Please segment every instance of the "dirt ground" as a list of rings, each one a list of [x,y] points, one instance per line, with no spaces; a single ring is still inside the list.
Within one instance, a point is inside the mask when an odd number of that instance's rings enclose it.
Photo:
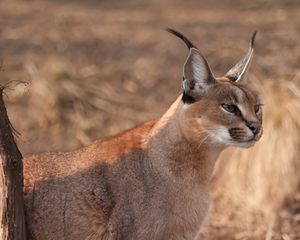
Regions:
[[[177,97],[180,92],[182,65],[187,55],[187,50],[181,42],[163,30],[167,26],[172,27],[186,34],[199,48],[206,57],[216,75],[222,75],[245,53],[250,36],[254,30],[258,30],[256,54],[249,76],[263,81],[269,79],[273,81],[298,81],[300,77],[300,3],[295,0],[243,0],[205,1],[153,0],[149,1],[135,0],[122,1],[110,0],[0,0],[0,59],[4,69],[0,74],[2,84],[15,80],[10,86],[13,90],[7,90],[8,111],[13,125],[19,132],[18,144],[23,154],[34,152],[71,150],[90,143],[95,139],[114,134],[134,126],[143,121],[159,117]],[[281,239],[285,240],[300,239],[300,193],[283,209],[269,231],[264,236],[251,232],[241,231],[221,219],[216,219],[205,235],[205,239]]]

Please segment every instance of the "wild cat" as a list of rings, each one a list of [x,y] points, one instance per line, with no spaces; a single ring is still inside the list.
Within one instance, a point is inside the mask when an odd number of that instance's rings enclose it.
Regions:
[[[247,55],[226,74],[219,78],[214,77],[206,60],[195,46],[183,34],[168,28],[169,32],[182,39],[189,48],[189,53],[183,68],[182,93],[161,118],[149,121],[115,136],[98,140],[90,145],[72,152],[32,155],[24,157],[24,186],[26,205],[26,217],[30,239],[47,240],[125,240],[129,239],[158,240],[172,239],[173,240],[194,239],[208,211],[210,202],[209,191],[209,182],[218,156],[227,146],[250,147],[262,136],[262,109],[258,95],[244,81],[253,55],[255,34],[253,34]]]

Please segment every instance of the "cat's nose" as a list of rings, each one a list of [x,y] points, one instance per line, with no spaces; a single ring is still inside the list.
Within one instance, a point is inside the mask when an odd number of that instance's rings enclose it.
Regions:
[[[248,122],[247,125],[250,130],[251,130],[254,135],[258,134],[260,132],[261,128],[261,123],[257,122]]]

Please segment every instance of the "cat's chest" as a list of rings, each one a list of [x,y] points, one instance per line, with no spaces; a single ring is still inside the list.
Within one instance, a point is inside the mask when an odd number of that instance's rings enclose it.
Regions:
[[[172,230],[178,237],[173,239],[194,239],[202,224],[207,214],[210,207],[210,198],[209,194],[208,187],[204,186],[198,186],[196,187],[188,187],[177,189],[177,193],[174,199],[172,211],[171,215],[172,221]]]

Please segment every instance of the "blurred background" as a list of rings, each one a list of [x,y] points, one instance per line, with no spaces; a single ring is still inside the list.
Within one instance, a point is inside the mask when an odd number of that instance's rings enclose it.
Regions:
[[[217,169],[212,191],[216,202],[211,220],[203,234],[203,239],[300,239],[300,196],[299,192],[300,164],[300,27],[300,2],[296,0],[225,0],[221,1],[137,0],[118,1],[113,0],[0,0],[0,58],[2,65],[0,80],[1,85],[14,81],[7,90],[7,107],[12,124],[21,135],[16,139],[23,154],[50,151],[67,151],[89,144],[95,139],[111,135],[132,127],[141,122],[161,116],[181,92],[182,67],[188,52],[183,43],[163,30],[167,26],[182,32],[192,40],[206,58],[216,76],[222,75],[246,53],[250,37],[254,30],[259,31],[256,43],[255,56],[249,76],[264,96],[266,110],[265,115],[265,135],[261,145],[251,151],[237,152],[230,150],[225,153]]]

